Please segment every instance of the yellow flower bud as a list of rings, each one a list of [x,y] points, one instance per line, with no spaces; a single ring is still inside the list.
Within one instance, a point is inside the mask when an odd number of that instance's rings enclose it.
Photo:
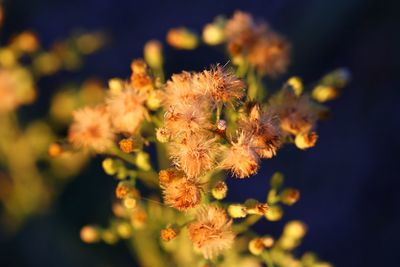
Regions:
[[[296,95],[300,96],[303,90],[303,85],[302,81],[300,77],[294,76],[295,77],[291,77],[287,82],[288,85],[292,88]]]
[[[162,48],[162,44],[159,41],[155,40],[151,40],[146,43],[144,47],[144,56],[145,60],[151,68],[155,69],[159,69],[162,68],[163,62]]]
[[[162,127],[163,128],[158,128],[156,131],[156,139],[161,143],[167,143],[170,139],[170,134],[168,130],[166,128]]]
[[[167,34],[167,43],[173,47],[177,49],[190,50],[195,49],[198,45],[198,39],[197,35],[186,28],[181,27],[183,28],[174,28],[169,30]]]
[[[281,194],[281,202],[287,205],[292,205],[296,203],[299,199],[300,198],[300,194],[299,190],[292,188],[286,188]]]
[[[314,132],[310,132],[312,133],[305,133],[296,135],[295,140],[295,145],[300,149],[304,150],[312,147],[315,146],[316,143],[318,139],[318,135]]]
[[[274,245],[274,241],[273,237],[269,236],[264,236],[263,238],[262,236],[262,241],[264,245],[266,248],[270,248]]]
[[[115,78],[108,80],[108,86],[112,95],[118,95],[123,91],[124,87],[124,83],[121,79]]]
[[[138,167],[139,168],[145,171],[147,171],[151,169],[150,159],[149,154],[142,151],[141,151],[136,154],[135,162]]]
[[[110,245],[114,244],[118,241],[118,237],[113,231],[106,229],[108,230],[104,230],[101,234],[101,237],[103,241],[107,244],[111,244]]]
[[[55,158],[53,157],[57,157],[59,156],[63,153],[63,149],[61,145],[58,143],[52,143],[48,148],[48,154],[49,156]]]
[[[261,254],[263,251],[265,247],[263,242],[262,238],[255,238],[250,241],[248,247],[249,250],[252,254],[257,256]]]
[[[161,94],[159,90],[155,90],[151,91],[149,96],[148,97],[146,101],[146,106],[151,110],[156,110],[160,108],[161,106]]]
[[[80,233],[80,237],[83,242],[88,243],[94,243],[99,241],[100,237],[99,230],[92,226],[85,226],[81,229]]]
[[[211,23],[213,24],[208,24],[204,26],[202,37],[204,42],[209,45],[218,45],[224,42],[225,40],[224,30],[223,27],[215,23]]]
[[[283,215],[283,211],[281,207],[277,206],[271,206],[266,214],[265,213],[265,218],[269,220],[270,221],[277,221],[281,219]]]
[[[124,197],[123,204],[127,209],[134,209],[136,207],[136,203],[137,203],[135,198],[131,197],[126,197],[125,199]]]
[[[303,222],[299,221],[290,221],[285,225],[283,234],[284,236],[288,236],[295,239],[299,239],[303,238],[306,233],[307,229],[306,225]]]
[[[107,158],[103,160],[102,164],[103,170],[104,170],[106,174],[111,175],[115,175],[117,173],[118,169],[116,168],[116,164],[114,164],[114,160],[110,158]]]
[[[125,222],[119,222],[116,226],[115,230],[116,230],[117,233],[121,238],[126,239],[130,238],[132,234],[132,227],[129,223]]]
[[[219,181],[214,187],[211,192],[212,192],[213,197],[218,200],[221,200],[225,198],[227,194],[228,188],[225,182],[223,181]]]
[[[246,208],[244,205],[238,204],[232,204],[228,206],[228,211],[229,215],[233,218],[242,218],[246,217],[247,213]]]
[[[275,172],[271,178],[271,179],[270,183],[272,188],[277,189],[278,189],[282,186],[284,182],[284,178],[283,174],[279,172]]]
[[[338,97],[339,94],[338,89],[332,86],[321,85],[317,85],[313,90],[311,95],[312,95],[313,98],[319,102],[323,103],[334,99]]]

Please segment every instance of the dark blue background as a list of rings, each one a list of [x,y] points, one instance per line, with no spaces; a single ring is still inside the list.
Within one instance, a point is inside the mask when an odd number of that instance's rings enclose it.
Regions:
[[[242,9],[268,21],[291,40],[294,50],[293,62],[288,75],[297,74],[310,83],[332,68],[346,66],[353,72],[353,80],[339,99],[329,104],[333,112],[330,120],[319,125],[320,140],[316,147],[306,152],[299,151],[292,147],[285,147],[276,158],[264,162],[263,169],[257,177],[241,181],[230,179],[230,198],[241,201],[249,197],[263,198],[268,187],[267,179],[275,170],[283,171],[287,178],[287,184],[300,188],[302,195],[301,202],[287,209],[284,220],[300,219],[306,222],[310,230],[299,252],[314,249],[322,258],[340,266],[398,266],[399,231],[400,177],[396,167],[399,163],[400,112],[399,107],[399,41],[398,5],[393,1],[343,0],[330,1],[310,0],[185,1],[49,0],[8,0],[6,4],[8,14],[2,37],[2,43],[11,33],[29,29],[35,30],[46,46],[57,39],[65,38],[73,29],[105,30],[112,36],[112,43],[98,54],[88,57],[83,71],[79,73],[66,73],[41,81],[41,100],[33,116],[41,116],[47,108],[49,96],[54,92],[56,85],[67,79],[82,79],[92,75],[107,79],[115,76],[128,77],[130,59],[141,56],[143,43],[151,38],[164,39],[166,31],[171,27],[184,25],[198,31],[218,14],[230,15],[235,9]],[[47,215],[35,218],[13,238],[0,231],[0,266],[133,266],[133,260],[124,244],[111,247],[102,244],[89,246],[81,243],[78,237],[80,226],[89,223],[106,223],[110,215],[110,205],[115,182],[101,172],[100,161],[96,160],[80,176],[67,186]],[[202,69],[213,63],[224,61],[223,56],[214,49],[203,47],[194,52],[179,52],[166,48],[168,74],[186,69]],[[275,223],[260,222],[256,228],[261,232],[278,234],[283,222]]]

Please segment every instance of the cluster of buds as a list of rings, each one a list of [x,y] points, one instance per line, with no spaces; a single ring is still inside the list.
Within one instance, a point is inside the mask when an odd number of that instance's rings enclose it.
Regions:
[[[261,82],[262,75],[275,76],[285,71],[289,63],[290,46],[285,39],[273,31],[267,24],[256,22],[249,14],[237,11],[230,20],[218,19],[204,28],[203,40],[213,46],[225,42],[237,69],[218,64],[206,70],[195,72],[185,71],[173,75],[164,83],[162,48],[160,43],[153,40],[145,46],[145,58],[150,67],[142,60],[134,60],[131,65],[132,74],[129,81],[125,82],[119,79],[110,80],[106,100],[95,106],[82,108],[74,113],[74,120],[69,130],[68,141],[76,148],[84,148],[96,153],[111,154],[103,162],[104,171],[120,180],[115,192],[121,203],[114,208],[115,216],[129,222],[130,229],[157,229],[167,250],[187,240],[206,259],[212,259],[229,249],[234,250],[234,241],[237,236],[247,233],[252,224],[263,218],[272,221],[279,221],[283,215],[281,204],[291,206],[299,200],[300,192],[296,189],[283,186],[283,176],[276,172],[271,179],[271,188],[264,201],[249,199],[242,203],[221,203],[227,195],[230,176],[240,179],[246,179],[256,174],[261,167],[262,160],[275,157],[283,145],[294,143],[301,151],[313,147],[317,142],[316,125],[318,120],[324,117],[326,110],[320,103],[337,97],[333,93],[325,92],[327,87],[341,89],[349,78],[343,71],[336,71],[322,78],[310,93],[305,92],[301,78],[291,77],[283,86],[266,101]],[[304,225],[297,221],[287,225],[281,238],[276,240],[270,236],[253,238],[247,245],[251,254],[261,257],[267,263],[279,263],[279,256],[273,254],[292,249],[299,244],[306,231]],[[194,49],[200,40],[195,34],[183,27],[168,31],[167,42],[178,49]],[[155,202],[162,207],[154,208],[141,197],[136,188],[138,180],[151,187],[158,183],[164,203]],[[105,231],[104,237],[86,229],[86,240],[104,240],[109,243],[113,241],[111,233],[122,236],[117,230]],[[144,150],[153,148],[151,142],[156,147],[158,163],[158,175],[152,163],[153,158]],[[150,215],[161,221],[152,223]]]

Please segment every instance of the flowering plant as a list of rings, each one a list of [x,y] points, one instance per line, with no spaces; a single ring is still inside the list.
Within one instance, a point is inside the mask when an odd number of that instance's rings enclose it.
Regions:
[[[269,266],[330,266],[309,252],[297,259],[292,252],[300,243],[306,232],[306,227],[300,220],[287,223],[280,237],[259,236],[250,227],[262,218],[272,221],[281,219],[283,212],[282,205],[294,205],[301,195],[297,189],[284,186],[284,176],[276,172],[270,180],[270,189],[264,200],[249,199],[242,203],[229,203],[224,200],[228,192],[227,179],[250,179],[259,171],[262,160],[276,156],[282,146],[293,144],[303,151],[315,146],[317,141],[316,122],[325,117],[329,110],[320,103],[336,98],[350,77],[345,69],[335,70],[310,87],[305,87],[299,77],[292,77],[277,91],[267,96],[264,77],[274,77],[286,71],[290,61],[290,46],[287,40],[265,23],[255,21],[249,14],[238,11],[229,19],[218,18],[205,26],[202,39],[205,44],[223,46],[227,48],[231,64],[217,64],[201,72],[180,72],[164,82],[162,47],[158,41],[150,41],[145,45],[144,60],[136,59],[131,63],[132,74],[128,82],[116,78],[109,81],[107,96],[102,104],[85,107],[74,112],[74,119],[69,129],[67,143],[54,144],[58,152],[79,149],[106,156],[103,162],[104,171],[118,180],[115,193],[118,200],[112,207],[114,215],[109,227],[86,226],[81,229],[81,240],[91,243],[101,240],[112,245],[120,239],[127,239],[142,266],[259,266],[263,263]],[[196,49],[201,39],[187,28],[175,28],[167,33],[167,43],[178,49]]]

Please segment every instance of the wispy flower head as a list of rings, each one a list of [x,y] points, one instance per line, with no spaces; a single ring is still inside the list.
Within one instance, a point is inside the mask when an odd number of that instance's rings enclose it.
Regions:
[[[232,221],[228,217],[225,211],[221,208],[209,205],[211,206],[205,206],[199,209],[195,221],[188,226],[189,235],[195,247],[200,250],[206,259],[210,259],[219,254],[223,251],[231,247],[235,236],[231,228]]]
[[[171,137],[177,137],[183,134],[198,134],[203,131],[207,131],[210,129],[211,125],[210,121],[211,117],[211,110],[206,108],[207,104],[206,102],[193,101],[192,105],[189,105],[184,108],[176,109],[172,106],[165,114],[165,124],[164,128],[171,134]]]
[[[167,81],[165,88],[165,93],[163,99],[163,104],[165,109],[168,109],[172,107],[179,110],[193,104],[193,102],[197,102],[198,99],[202,97],[201,91],[200,93],[194,84],[195,74],[190,73],[185,71],[179,74],[172,74],[171,80]]]
[[[318,115],[316,111],[313,107],[311,101],[308,96],[304,95],[297,96],[291,89],[286,89],[271,98],[270,103],[272,109],[276,111],[279,116],[281,128],[285,134],[290,134],[295,135],[303,133],[307,133],[311,131],[315,126]]]
[[[259,73],[263,74],[267,74],[273,77],[286,72],[288,66],[290,62],[290,47],[287,41],[282,37],[276,33],[270,31],[266,36],[257,40],[249,52],[248,56],[248,60],[250,64],[254,66]]]
[[[229,70],[219,65],[209,70],[206,70],[199,74],[196,80],[196,85],[200,91],[204,92],[208,96],[210,96],[212,101],[216,104],[225,104],[229,103],[231,104],[240,99],[244,96],[244,92],[245,84],[239,79]]]
[[[136,133],[140,127],[143,120],[148,117],[148,112],[144,105],[146,98],[145,94],[141,94],[136,90],[130,87],[129,87],[116,95],[110,95],[106,101],[107,105],[107,110],[111,117],[113,126],[116,132],[129,134],[132,135]]]
[[[164,202],[169,206],[181,211],[186,211],[189,209],[194,207],[200,203],[201,197],[201,185],[193,179],[190,179],[186,177],[177,178],[166,184],[162,185],[164,198]]]
[[[175,143],[171,143],[169,151],[171,159],[178,169],[180,169],[184,171],[188,177],[198,177],[206,171],[210,170],[214,166],[215,158],[219,152],[219,148],[216,142],[216,138],[209,138],[208,136],[200,135],[194,135],[183,138],[181,141]]]
[[[88,107],[75,111],[73,115],[73,122],[69,128],[68,139],[73,145],[79,148],[81,147],[90,149],[96,152],[104,152],[113,145],[114,135],[110,123],[110,119],[103,106],[97,106],[99,107],[92,108]]]
[[[252,140],[251,135],[243,131],[239,131],[237,135],[237,140],[231,142],[231,146],[226,150],[223,156],[223,160],[221,161],[220,166],[224,169],[230,170],[233,174],[235,176],[242,179],[250,176],[254,174],[258,171],[260,158],[255,151],[252,146]]]
[[[251,144],[257,154],[262,158],[270,158],[275,155],[277,150],[281,144],[281,134],[278,117],[271,112],[267,111],[260,110],[259,105],[256,105],[251,108],[250,114],[242,119],[239,123],[239,126],[247,133],[252,136],[251,140]]]
[[[290,62],[290,47],[287,41],[281,36],[275,32],[264,22],[255,22],[250,14],[240,11],[236,11],[230,20],[228,20],[225,26],[225,33],[228,43],[228,49],[233,57],[240,56],[250,63],[259,73],[274,76],[285,72]]]

